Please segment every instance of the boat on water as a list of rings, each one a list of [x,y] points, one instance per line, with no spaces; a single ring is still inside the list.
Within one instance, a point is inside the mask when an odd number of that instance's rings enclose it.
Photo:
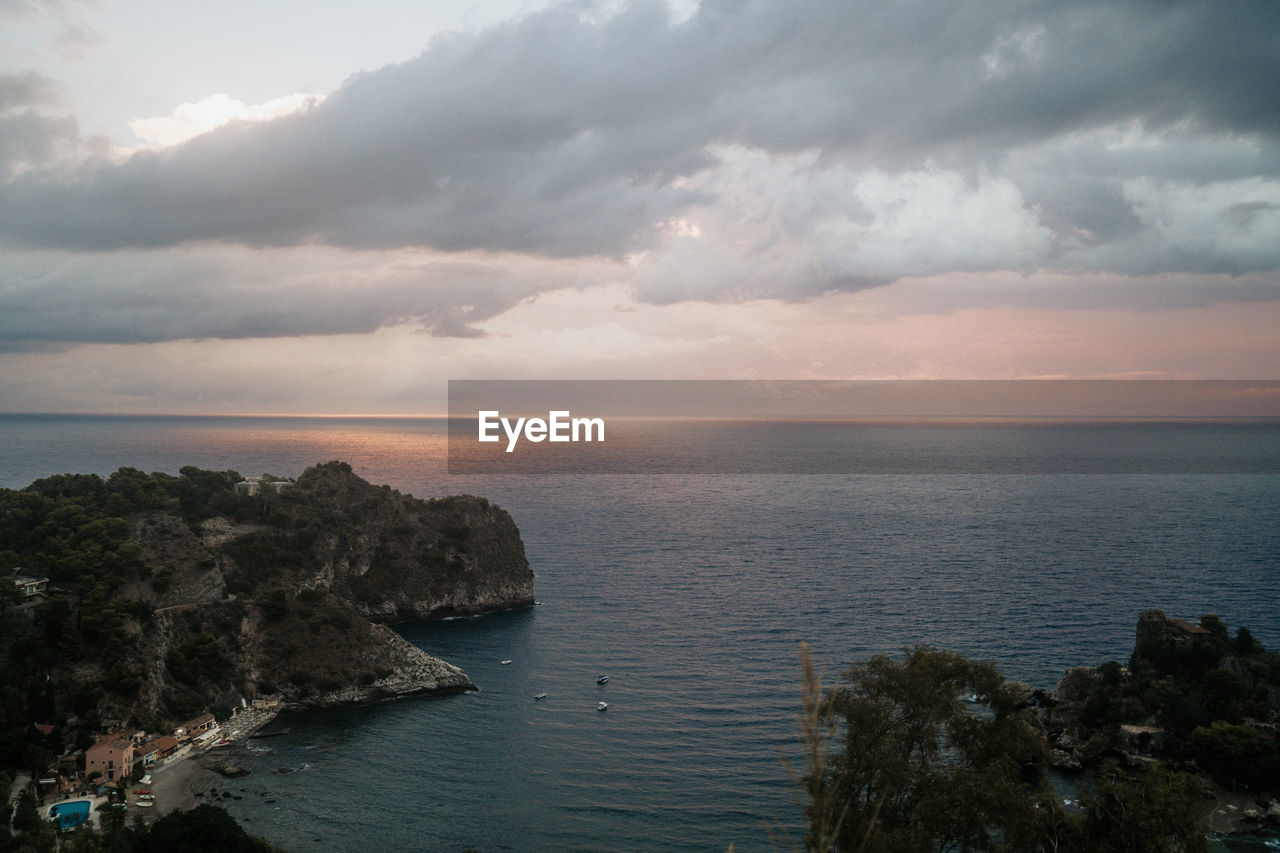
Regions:
[[[606,702],[602,701],[597,704],[597,711],[607,711],[609,704]]]
[[[606,684],[609,680],[609,675],[600,675],[596,680],[596,684]]]
[[[534,697],[535,701],[539,701],[547,697],[548,694],[545,692],[543,692],[538,694]]]
[[[503,666],[507,665],[511,665],[512,661],[511,659],[505,659],[500,662]]]

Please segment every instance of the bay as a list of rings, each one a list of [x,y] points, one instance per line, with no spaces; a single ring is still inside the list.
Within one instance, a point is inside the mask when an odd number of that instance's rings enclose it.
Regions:
[[[1127,658],[1138,613],[1151,606],[1188,618],[1216,612],[1231,626],[1248,625],[1267,646],[1280,645],[1280,476],[1271,473],[1029,474],[450,476],[445,472],[445,423],[426,419],[0,416],[0,485],[13,488],[54,472],[110,472],[121,466],[175,473],[183,465],[295,476],[310,463],[343,458],[364,478],[422,497],[461,492],[484,494],[511,512],[526,543],[540,606],[474,619],[398,627],[410,641],[466,669],[481,692],[282,719],[291,734],[252,743],[242,799],[226,805],[250,830],[282,845],[318,849],[552,850],[769,850],[771,829],[799,834],[799,817],[782,759],[793,754],[800,642],[808,642],[830,676],[856,658],[926,642],[997,662],[1007,676],[1050,687],[1068,666]],[[1226,442],[1275,441],[1275,433],[1254,425],[1252,432],[1219,435]],[[1123,439],[1142,443],[1141,429]]]

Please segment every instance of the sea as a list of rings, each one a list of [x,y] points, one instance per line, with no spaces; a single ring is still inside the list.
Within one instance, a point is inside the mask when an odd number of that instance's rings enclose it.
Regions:
[[[520,529],[535,576],[536,606],[476,618],[396,626],[408,641],[465,669],[480,691],[439,698],[411,698],[363,708],[284,714],[267,730],[287,733],[250,741],[242,756],[251,776],[214,783],[219,801],[253,833],[293,850],[567,851],[768,850],[797,848],[803,833],[795,784],[801,648],[806,643],[829,685],[854,660],[926,643],[995,662],[1008,677],[1051,688],[1068,667],[1128,659],[1139,614],[1150,607],[1189,619],[1216,613],[1233,629],[1245,625],[1268,647],[1280,647],[1280,422],[1217,422],[1083,425],[1097,445],[1149,455],[1162,440],[1158,473],[1079,465],[1079,426],[1062,451],[1070,462],[1024,470],[1002,463],[1026,425],[967,423],[955,433],[968,455],[990,453],[992,466],[874,473],[448,474],[446,422],[440,419],[0,415],[0,487],[17,488],[56,472],[109,474],[121,466],[176,474],[183,465],[294,477],[318,461],[345,460],[366,480],[421,497],[481,494],[508,510]],[[786,432],[755,429],[734,440],[737,452],[776,449]],[[930,453],[945,455],[946,426],[929,430]],[[1231,464],[1206,463],[1204,447],[1224,448]],[[1040,434],[1037,457],[1054,453],[1053,435]],[[911,433],[903,431],[892,452],[911,455]],[[852,425],[828,430],[830,440],[857,434]]]

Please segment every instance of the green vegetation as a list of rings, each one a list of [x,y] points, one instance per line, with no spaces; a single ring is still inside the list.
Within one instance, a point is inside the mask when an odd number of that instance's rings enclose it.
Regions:
[[[1204,833],[1198,824],[1198,791],[1188,775],[1160,767],[1135,773],[1108,766],[1081,796],[1080,808],[1068,812],[1046,782],[1048,752],[1036,713],[1025,688],[1006,682],[993,666],[929,647],[915,647],[900,662],[882,656],[855,664],[833,690],[824,690],[805,653],[805,697],[802,730],[808,771],[799,779],[804,795],[808,850],[877,853],[972,851],[1191,853],[1205,849]]]
[[[1140,751],[1208,772],[1221,786],[1259,791],[1280,791],[1280,746],[1275,738],[1274,724],[1280,716],[1280,655],[1261,646],[1243,626],[1233,639],[1224,623],[1215,615],[1204,616],[1198,626],[1164,617],[1159,611],[1147,611],[1139,622],[1137,640],[1127,668],[1114,661],[1101,667],[1085,698],[1073,731],[1078,739],[1099,745],[1115,744],[1122,725],[1142,725],[1157,733],[1150,744],[1135,744]]]
[[[421,501],[363,481],[345,463],[331,462],[307,470],[292,487],[239,493],[240,473],[184,467],[177,476],[122,468],[110,476],[62,475],[41,479],[20,490],[0,489],[0,616],[0,769],[21,769],[37,778],[55,771],[70,776],[84,770],[70,754],[93,744],[92,733],[137,727],[156,733],[213,708],[221,718],[244,696],[281,693],[284,700],[353,701],[384,694],[383,682],[410,656],[371,625],[369,618],[426,618],[434,601],[462,611],[509,605],[495,590],[532,582],[518,531],[502,510],[471,497]],[[130,849],[117,826],[104,842],[109,849]],[[36,589],[28,591],[7,581],[8,574],[31,576]],[[466,685],[465,677],[449,675],[449,688]],[[280,483],[280,478],[264,475],[261,484]]]
[[[149,567],[130,528],[138,519],[160,513],[175,515],[191,523],[219,514],[248,519],[262,517],[266,502],[234,493],[234,484],[242,478],[234,471],[213,472],[186,466],[179,476],[122,468],[105,479],[96,475],[59,475],[39,480],[22,490],[0,489],[0,571],[50,579],[50,598],[34,611],[24,613],[8,582],[0,616],[0,764],[7,767],[26,767],[33,747],[59,752],[65,744],[84,744],[95,719],[90,713],[103,695],[127,701],[138,693],[144,675],[138,640],[153,617],[154,603],[126,592],[132,583],[146,581],[153,593],[163,593],[172,581],[172,566]],[[205,643],[202,647],[177,649],[167,662],[178,680],[195,684],[208,675],[226,675],[228,661]],[[33,721],[55,722],[62,734],[54,744],[35,744],[28,728]],[[95,681],[59,682],[59,668],[70,660],[99,675]],[[205,568],[213,566],[212,556],[204,554]]]
[[[87,826],[63,833],[59,849],[68,853],[272,853],[275,849],[266,842],[245,832],[224,809],[211,805],[201,805],[192,810],[171,812],[148,826],[136,818],[132,825],[126,825],[123,812],[112,809],[102,815],[102,832],[96,832]],[[52,824],[37,815],[34,798],[27,789],[20,795],[12,834],[0,829],[0,853],[51,853],[59,842]]]
[[[169,671],[177,681],[192,685],[198,685],[212,679],[226,678],[233,672],[233,662],[227,654],[219,637],[207,632],[181,645],[171,648],[165,658],[165,663]]]

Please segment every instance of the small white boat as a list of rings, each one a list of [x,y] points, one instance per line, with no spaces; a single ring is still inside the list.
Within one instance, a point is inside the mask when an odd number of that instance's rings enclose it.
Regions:
[[[597,679],[597,684],[606,684],[609,680],[609,675],[600,675]]]
[[[535,701],[539,701],[547,697],[548,694],[545,692],[543,692],[538,694],[534,697]]]
[[[501,661],[501,665],[509,665],[513,662],[512,661],[511,659],[505,659]]]
[[[597,711],[606,711],[610,705],[607,702],[602,701],[597,704]]]

